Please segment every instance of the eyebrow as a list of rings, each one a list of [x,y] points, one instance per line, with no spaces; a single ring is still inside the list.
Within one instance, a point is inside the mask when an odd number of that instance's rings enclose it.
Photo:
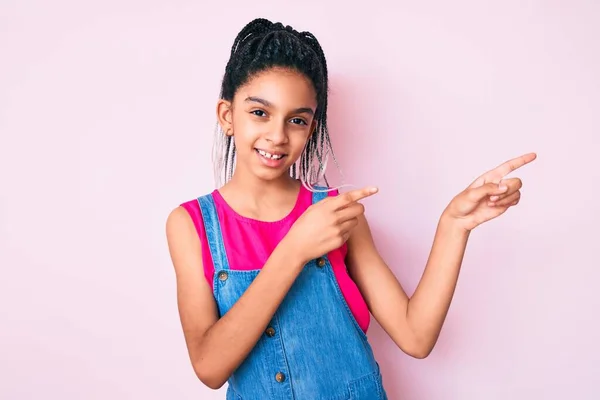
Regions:
[[[245,99],[246,102],[256,102],[268,107],[274,108],[274,105],[270,102],[264,99],[258,97],[250,96]],[[314,111],[312,108],[308,107],[302,107],[294,110],[293,109],[293,113],[306,113],[312,115],[314,115]]]

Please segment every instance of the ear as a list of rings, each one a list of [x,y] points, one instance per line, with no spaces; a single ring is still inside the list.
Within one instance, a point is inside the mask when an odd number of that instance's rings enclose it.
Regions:
[[[220,125],[223,131],[228,136],[233,136],[233,114],[232,103],[226,100],[220,99],[217,104],[217,118]]]

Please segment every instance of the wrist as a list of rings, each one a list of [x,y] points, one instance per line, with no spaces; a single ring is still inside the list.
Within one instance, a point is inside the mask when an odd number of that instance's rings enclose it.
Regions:
[[[309,261],[303,253],[300,246],[287,236],[285,236],[280,242],[276,249],[276,250],[286,262],[286,264],[296,267],[301,268]]]
[[[452,234],[461,235],[469,235],[471,230],[466,226],[464,221],[451,215],[446,211],[441,215],[438,225],[438,228],[444,231]]]

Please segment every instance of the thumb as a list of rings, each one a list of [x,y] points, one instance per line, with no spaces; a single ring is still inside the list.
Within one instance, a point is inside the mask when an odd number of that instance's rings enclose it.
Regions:
[[[487,197],[494,195],[500,195],[506,192],[509,188],[503,183],[496,183],[490,182],[478,187],[469,190],[468,195],[469,199],[474,202],[478,202]]]

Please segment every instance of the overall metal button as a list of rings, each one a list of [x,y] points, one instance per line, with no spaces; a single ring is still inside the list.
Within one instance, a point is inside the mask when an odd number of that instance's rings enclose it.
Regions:
[[[324,258],[318,258],[317,261],[317,266],[321,268],[325,266],[325,262]]]
[[[265,332],[267,336],[272,337],[275,335],[275,329],[272,327],[268,327]]]
[[[228,273],[225,271],[220,271],[218,275],[218,279],[222,281],[224,281],[228,279]]]
[[[279,372],[278,372],[275,377],[276,381],[280,383],[284,382],[285,378],[285,375],[283,373]]]

